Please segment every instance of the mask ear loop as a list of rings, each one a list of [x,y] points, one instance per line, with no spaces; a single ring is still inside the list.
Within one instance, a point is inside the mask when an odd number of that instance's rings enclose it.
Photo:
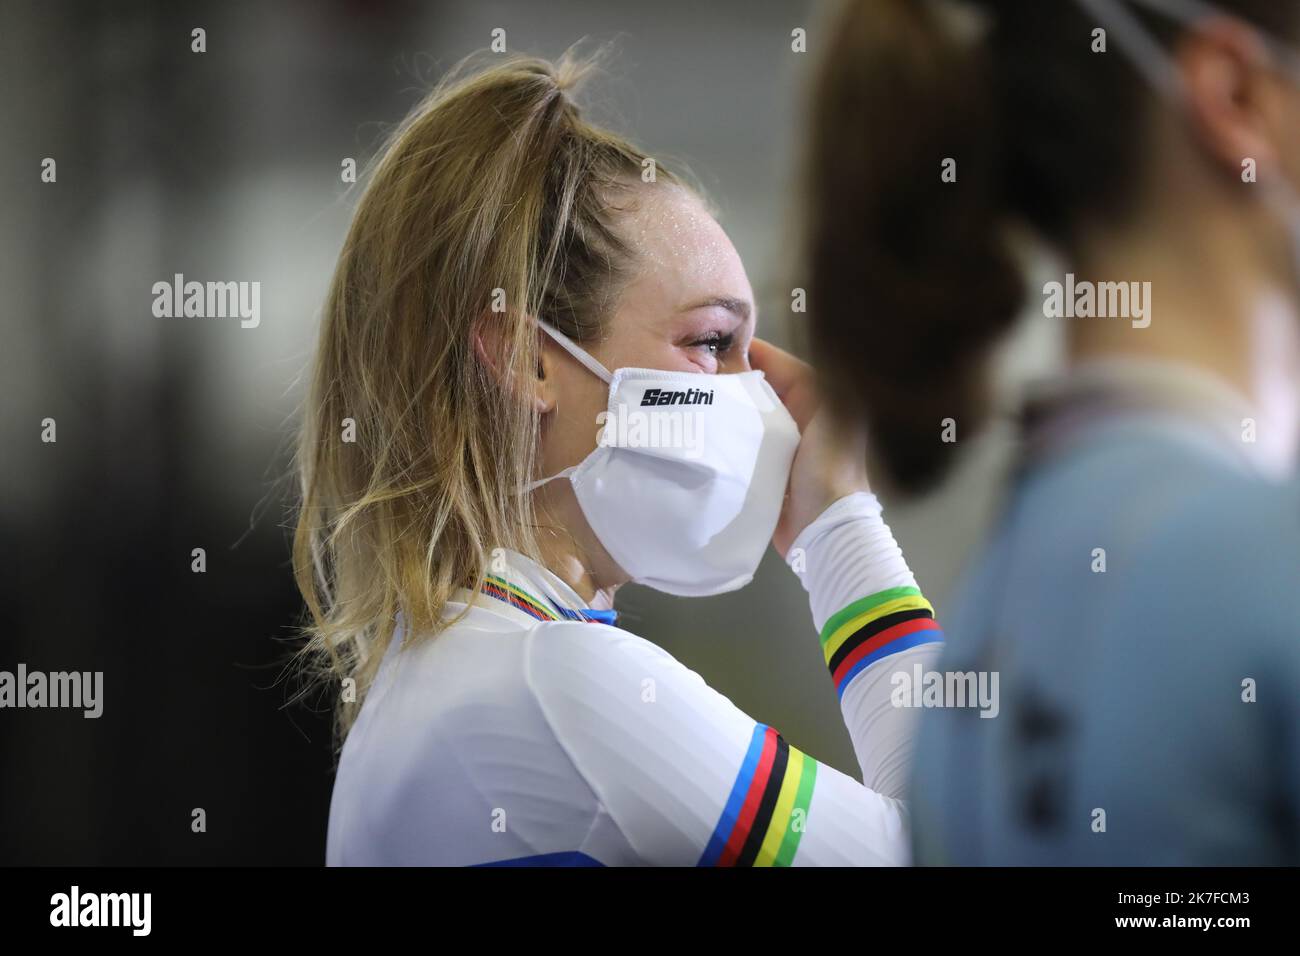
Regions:
[[[598,361],[574,342],[565,334],[542,320],[537,320],[537,324],[561,346],[587,369],[607,383],[612,383],[612,374]]]
[[[603,365],[574,342],[565,334],[542,320],[536,320],[537,325],[586,368],[607,383],[612,383],[612,375]],[[578,466],[570,466],[551,476],[533,481],[519,489],[519,494],[526,494],[538,487],[560,478],[572,476]]]
[[[1198,20],[1204,20],[1216,17],[1243,20],[1240,15],[1225,10],[1209,0],[1129,0],[1132,4],[1162,15],[1185,26],[1194,26]],[[1282,69],[1300,81],[1300,55],[1291,43],[1284,42],[1257,26],[1251,24],[1264,44],[1279,63]],[[1122,9],[1117,16],[1123,21],[1122,28],[1128,31],[1131,39],[1135,33],[1145,34],[1150,43],[1154,44],[1147,30],[1126,11]],[[1168,64],[1172,64],[1171,57],[1156,44],[1153,50],[1163,55]],[[1081,0],[1082,4],[1102,16],[1096,4]],[[1104,0],[1105,10],[1113,10],[1113,0]]]
[[[525,485],[519,489],[518,494],[526,494],[543,485],[560,478],[566,478],[572,475],[576,470],[576,466],[570,466],[551,476],[533,481]]]
[[[1181,101],[1186,92],[1171,57],[1160,45],[1122,0],[1077,0],[1080,6],[1103,23],[1109,24],[1133,66],[1144,75],[1149,83],[1171,98]],[[1187,4],[1154,2],[1146,5],[1184,24],[1212,13],[1212,9],[1194,2]]]

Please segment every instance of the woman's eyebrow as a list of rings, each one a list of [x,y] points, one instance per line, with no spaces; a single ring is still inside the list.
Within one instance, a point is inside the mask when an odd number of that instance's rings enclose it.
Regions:
[[[680,311],[684,312],[702,308],[719,307],[731,312],[742,321],[748,320],[752,310],[750,303],[745,299],[723,296],[713,296],[683,307]]]

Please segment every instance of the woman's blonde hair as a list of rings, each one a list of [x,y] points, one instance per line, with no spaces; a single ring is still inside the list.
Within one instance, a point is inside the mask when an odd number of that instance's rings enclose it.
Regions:
[[[374,166],[340,255],[327,299],[298,448],[301,501],[293,547],[295,577],[310,615],[304,654],[316,676],[356,682],[336,708],[336,743],[342,742],[358,711],[400,616],[407,633],[427,638],[446,626],[443,609],[457,587],[481,587],[495,547],[537,556],[536,519],[529,497],[516,491],[534,476],[540,415],[501,383],[535,376],[541,348],[531,317],[544,317],[579,342],[596,339],[632,270],[634,250],[618,235],[612,196],[640,185],[648,157],[630,143],[583,120],[570,94],[597,61],[568,52],[555,64],[529,57],[493,58],[493,66],[466,74],[467,60],[425,98],[393,133]],[[476,353],[474,340],[482,331],[496,349],[489,369]],[[683,185],[684,181],[655,164],[655,180]]]

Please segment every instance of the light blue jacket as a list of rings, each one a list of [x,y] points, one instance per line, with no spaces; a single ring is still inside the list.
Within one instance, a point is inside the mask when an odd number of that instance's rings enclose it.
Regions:
[[[922,713],[912,794],[915,860],[922,864],[1085,865],[1300,864],[1300,490],[1251,475],[1194,427],[1181,429],[1154,415],[1106,415],[1077,431],[1066,447],[1028,464],[1014,483],[998,529],[965,580],[953,606],[938,609],[948,637],[940,671],[997,671],[1001,708],[991,720],[974,709],[932,708]]]

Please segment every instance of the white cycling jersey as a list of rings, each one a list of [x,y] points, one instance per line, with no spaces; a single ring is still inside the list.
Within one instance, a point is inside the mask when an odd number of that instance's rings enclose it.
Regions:
[[[490,574],[481,593],[462,591],[447,613],[469,612],[430,640],[412,641],[398,629],[343,747],[329,813],[328,865],[795,865],[904,864],[910,855],[906,808],[900,799],[909,774],[916,713],[891,703],[892,674],[932,663],[943,637],[871,495],[860,492],[837,501],[799,536],[786,559],[805,585],[865,784],[789,746],[777,731],[753,719],[665,651],[626,630],[589,620],[580,597],[557,576],[521,554],[507,551],[505,572]]]

